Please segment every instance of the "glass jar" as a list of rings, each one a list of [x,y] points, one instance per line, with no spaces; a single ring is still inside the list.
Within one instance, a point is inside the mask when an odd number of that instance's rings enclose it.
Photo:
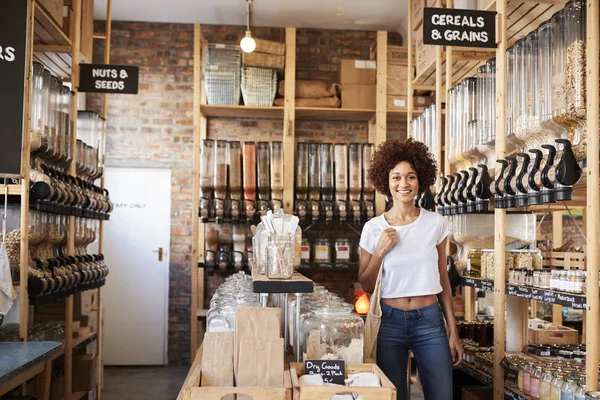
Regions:
[[[553,373],[555,370],[548,368],[543,372],[540,382],[540,400],[550,400],[551,383],[554,376]]]
[[[574,400],[586,400],[586,389],[585,378],[583,381],[579,383],[578,387],[574,394]]]
[[[551,285],[550,286],[551,276],[551,270],[546,268],[541,270],[540,281],[540,288],[543,289],[550,289]]]
[[[292,277],[294,271],[295,251],[295,246],[294,242],[290,237],[284,236],[280,236],[275,239],[274,237],[269,237],[267,243],[266,251],[267,259],[266,269],[268,279],[288,279]]]
[[[495,274],[494,254],[494,250],[492,249],[486,249],[482,250],[482,256],[485,260],[486,268],[486,279],[490,280],[494,280]]]
[[[535,366],[530,376],[530,395],[532,399],[539,400],[540,398],[540,380],[543,374],[541,366]]]
[[[495,57],[490,59],[486,63],[486,74],[487,78],[486,91],[486,95],[488,99],[486,104],[488,105],[486,118],[489,135],[487,139],[487,143],[490,148],[494,147],[496,135],[495,106],[494,108],[496,92],[495,94],[496,84],[495,78],[496,72],[496,60]],[[495,156],[491,156],[490,159],[495,160]],[[490,155],[494,155],[494,151],[491,151]]]
[[[351,248],[350,240],[346,238],[339,238],[335,240],[334,250],[335,252],[335,262],[337,263],[346,264],[350,262]]]
[[[301,252],[301,257],[302,263],[309,263],[311,259],[311,244],[309,239],[305,237],[303,239],[302,237]]]
[[[525,390],[524,389],[524,371],[527,366],[527,364],[520,362],[518,366],[517,385],[518,389],[521,391]]]
[[[311,315],[307,317],[303,324],[303,337],[302,348],[304,359],[337,359],[344,360],[349,363],[363,363],[363,355],[364,325],[362,318],[352,312],[352,305],[336,305],[330,304],[321,308],[315,309]]]
[[[574,394],[577,389],[577,385],[575,377],[571,376],[570,376],[565,379],[563,384],[561,388],[561,395],[560,399],[563,400],[573,400],[574,398]]]
[[[576,158],[580,161],[585,155],[586,121],[587,113],[586,100],[587,102],[586,71],[586,4],[585,0],[571,0],[566,5],[564,9],[565,23],[565,45],[567,53],[566,60],[566,86],[567,102],[566,106],[568,114],[568,118],[576,124],[577,129],[572,137],[566,137],[571,141]]]
[[[314,263],[331,263],[331,244],[329,240],[325,238],[320,238],[315,240],[314,245]]]
[[[532,259],[532,267],[533,269],[537,269],[539,270],[543,268],[543,258],[541,252],[541,250],[537,249],[533,249],[535,250],[530,250],[530,254]]]
[[[235,318],[235,312],[237,311],[237,307],[233,306],[223,306],[223,307],[210,310],[209,313],[210,315],[207,314],[207,332],[233,332],[234,328]]]
[[[323,211],[326,218],[333,218],[333,204],[335,187],[334,164],[334,151],[332,143],[320,143],[320,170],[321,192],[321,200],[330,206]]]
[[[531,253],[527,250],[513,250],[514,257],[515,261],[515,268],[517,268],[531,270],[533,266],[533,262],[532,260]]]
[[[484,249],[481,251],[480,262],[480,275],[482,279],[487,279],[487,269],[488,265],[487,254]]]
[[[564,374],[560,373],[556,373],[553,378],[551,385],[550,393],[551,395],[551,400],[561,400],[561,391],[564,381]]]
[[[515,263],[515,255],[514,251],[509,251],[505,252],[505,268],[508,270],[512,268],[517,268],[516,264]]]
[[[477,278],[481,277],[482,251],[477,249],[470,249],[467,258],[467,276],[471,277],[475,277]]]
[[[531,387],[531,375],[534,370],[534,363],[532,362],[528,362],[527,365],[524,370],[523,379],[523,391],[526,395],[530,395]]]
[[[516,119],[518,118],[520,110],[516,98],[518,89],[517,88],[517,83],[515,71],[516,65],[515,58],[516,44],[506,49],[506,85],[505,89],[506,93],[505,105],[506,113],[506,132],[507,138],[511,143],[518,139],[515,138],[515,133]]]

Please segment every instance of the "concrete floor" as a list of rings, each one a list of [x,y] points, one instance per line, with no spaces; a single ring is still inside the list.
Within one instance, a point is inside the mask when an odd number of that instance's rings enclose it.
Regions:
[[[104,387],[102,391],[102,400],[175,400],[183,384],[190,367],[182,366],[184,367],[105,367],[104,372]]]
[[[104,372],[104,387],[102,393],[102,400],[175,400],[188,372],[189,367],[105,367]],[[411,391],[411,400],[419,400],[424,399],[423,395],[414,384]]]

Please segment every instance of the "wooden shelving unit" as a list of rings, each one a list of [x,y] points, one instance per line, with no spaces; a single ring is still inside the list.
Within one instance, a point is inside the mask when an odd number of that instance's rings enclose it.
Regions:
[[[72,90],[75,94],[70,109],[71,121],[76,121],[77,116],[79,69],[79,63],[90,62],[80,53],[81,15],[83,0],[72,0],[74,25],[72,41],[48,14],[37,0],[28,0],[29,13],[28,44],[26,63],[29,67],[26,76],[24,114],[21,183],[17,185],[9,185],[7,194],[21,197],[21,231],[26,232],[28,228],[29,212],[30,163],[29,144],[30,95],[31,69],[32,60],[38,60],[54,75],[61,79],[72,83]],[[64,400],[77,400],[86,396],[89,392],[71,392],[73,351],[97,340],[99,368],[101,357],[102,313],[101,288],[98,288],[98,309],[97,332],[91,332],[73,339],[73,295],[68,296],[65,301],[64,322],[64,340],[60,350],[53,355],[51,361],[64,355],[65,383]],[[20,259],[20,281],[18,286],[20,294],[20,339],[26,342],[29,318],[29,314],[35,307],[28,304],[28,245],[27,234],[21,238]],[[107,31],[103,36],[106,41],[105,62],[109,63],[112,1],[107,0]],[[69,216],[67,253],[73,256],[75,248],[75,216]],[[76,123],[72,123],[72,141],[70,145],[75,156],[76,152]],[[100,221],[99,242],[99,251],[102,253],[103,221]],[[74,159],[68,173],[73,176],[77,175]],[[105,94],[102,116],[106,118],[106,103],[107,99]],[[97,399],[101,397],[100,390],[101,382],[98,378]],[[99,378],[102,373],[98,367]]]
[[[378,65],[377,74],[377,89],[376,108],[371,110],[353,109],[295,107],[296,58],[296,28],[286,28],[285,97],[283,107],[255,107],[207,105],[205,89],[203,85],[205,66],[203,61],[206,50],[206,42],[201,34],[200,25],[194,25],[194,135],[193,188],[192,209],[196,210],[199,206],[200,145],[202,140],[207,138],[207,118],[255,118],[283,120],[284,193],[283,197],[284,211],[292,214],[294,203],[294,159],[296,148],[295,123],[300,120],[367,122],[369,134],[368,141],[377,145],[386,139],[387,122],[406,122],[406,111],[387,111],[387,32],[383,31],[377,32],[377,41],[373,53]],[[195,359],[199,343],[197,323],[198,318],[203,318],[206,314],[204,302],[204,270],[197,267],[204,259],[204,228],[199,218],[192,218],[192,235],[193,239],[191,263],[192,272],[191,337],[191,360]],[[377,193],[375,203],[376,209],[381,210],[385,208],[385,198]]]
[[[553,304],[554,322],[560,324],[562,320],[561,306],[584,308],[584,336],[589,356],[587,360],[586,383],[588,392],[598,390],[598,377],[599,345],[597,338],[600,315],[599,285],[589,285],[585,296],[575,296],[558,292],[508,285],[505,281],[506,209],[495,209],[495,282],[471,280],[465,288],[465,315],[468,320],[474,318],[474,287],[494,292],[494,365],[499,365],[507,351],[522,351],[525,346],[528,300],[533,298],[532,309],[535,310],[537,301]],[[565,6],[566,1],[556,0],[546,2],[497,0],[490,3],[485,10],[497,11],[497,47],[494,53],[461,48],[438,48],[435,62],[419,76],[409,82],[409,93],[416,84],[436,85],[436,91],[440,95],[441,85],[445,83],[445,92],[463,78],[474,75],[477,66],[487,59],[496,56],[496,159],[506,157],[505,95],[504,90],[506,79],[506,49]],[[588,150],[587,167],[575,188],[573,200],[566,203],[569,208],[583,208],[587,235],[587,266],[598,266],[600,261],[600,207],[599,203],[600,195],[599,112],[598,107],[590,106],[587,114]],[[598,86],[600,68],[598,59],[599,45],[597,30],[599,23],[599,0],[587,0],[587,104],[598,104],[600,97]],[[562,214],[566,205],[561,203],[524,208],[520,210],[544,213],[552,210],[557,216],[554,228],[555,246],[562,245]],[[527,397],[505,388],[502,368],[496,368],[492,378],[494,389],[494,400],[506,398],[523,399]],[[598,268],[587,268],[587,282],[598,282]],[[408,35],[412,38],[412,0],[408,2]],[[517,348],[506,349],[507,335],[515,335],[510,342],[515,343]],[[452,172],[452,166],[446,158],[444,162],[446,173]],[[453,0],[446,0],[446,7],[453,8]],[[567,301],[565,297],[574,297],[575,302]],[[413,116],[409,112],[408,125]],[[441,117],[441,106],[437,110]],[[446,144],[449,138],[446,130]],[[443,6],[438,0],[437,7]],[[413,106],[409,100],[409,110]],[[592,331],[594,335],[585,335]]]

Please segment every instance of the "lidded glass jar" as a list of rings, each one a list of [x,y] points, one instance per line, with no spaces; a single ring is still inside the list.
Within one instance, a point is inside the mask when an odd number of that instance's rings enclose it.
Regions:
[[[315,240],[313,256],[315,263],[331,263],[331,244],[328,238],[320,238]]]
[[[533,266],[532,256],[529,250],[514,250],[514,264],[515,268],[519,268],[524,269],[531,270]]]
[[[303,323],[303,339],[302,348],[304,359],[337,359],[344,360],[349,363],[363,363],[364,322],[361,317],[352,313],[353,307],[347,304],[336,304],[330,303],[326,306],[314,310],[312,315],[308,316]]]
[[[523,391],[526,395],[530,395],[531,385],[531,374],[533,373],[534,369],[534,363],[532,362],[528,362],[527,365],[524,370],[523,379]]]
[[[467,275],[470,277],[476,277],[478,278],[482,276],[481,274],[482,268],[481,269],[482,261],[482,251],[478,249],[470,249],[467,258]]]
[[[541,250],[537,249],[533,249],[535,250],[530,250],[530,254],[532,259],[532,268],[534,269],[538,269],[538,270],[543,268],[543,258],[541,252]]]
[[[487,129],[489,133],[487,144],[491,146],[495,144],[496,133],[495,112],[495,94],[496,80],[495,76],[496,72],[496,58],[491,58],[486,63],[486,75],[487,79],[486,90],[486,95],[488,99],[486,103],[488,105],[486,117],[485,117]]]
[[[349,238],[339,238],[335,240],[334,253],[335,251],[335,262],[344,264],[345,263],[349,263],[351,260],[351,246]]]
[[[530,395],[532,399],[540,400],[540,380],[543,374],[542,366],[535,366],[531,374],[530,379]]]
[[[302,238],[301,247],[301,262],[304,263],[309,263],[311,259],[311,244],[309,239],[305,237]]]
[[[229,305],[223,305],[222,307],[211,309],[207,315],[207,332],[233,332],[234,328],[235,318],[235,314],[238,308],[237,306]]]
[[[586,387],[585,380],[581,382],[580,382],[578,387],[574,394],[574,400],[585,400],[587,399],[586,394]]]
[[[575,391],[577,390],[577,382],[575,377],[573,376],[569,376],[567,377],[566,377],[563,384],[561,388],[561,400],[573,400]]]
[[[561,400],[561,392],[562,386],[564,382],[564,373],[563,373],[559,371],[555,374],[551,383],[550,396],[551,400]]]
[[[544,369],[544,371],[540,379],[540,400],[550,400],[551,383],[554,376],[553,373],[555,370],[551,368]]]

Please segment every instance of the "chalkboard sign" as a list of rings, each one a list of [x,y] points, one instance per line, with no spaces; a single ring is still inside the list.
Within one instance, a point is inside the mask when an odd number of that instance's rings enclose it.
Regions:
[[[436,8],[424,8],[423,31],[423,42],[427,45],[439,45],[468,47],[491,48],[497,48],[496,40],[495,17],[497,12],[458,9]]]
[[[81,64],[80,69],[80,73],[79,92],[129,94],[138,94],[139,72],[139,67],[135,66],[114,65],[94,64]]]
[[[17,177],[21,175],[21,162],[24,112],[24,91],[26,66],[27,8],[30,2],[26,0],[3,0],[0,15],[0,124],[0,176]]]
[[[306,375],[321,375],[325,383],[330,383],[344,385],[345,383],[345,360],[306,360],[304,364],[304,370]]]

